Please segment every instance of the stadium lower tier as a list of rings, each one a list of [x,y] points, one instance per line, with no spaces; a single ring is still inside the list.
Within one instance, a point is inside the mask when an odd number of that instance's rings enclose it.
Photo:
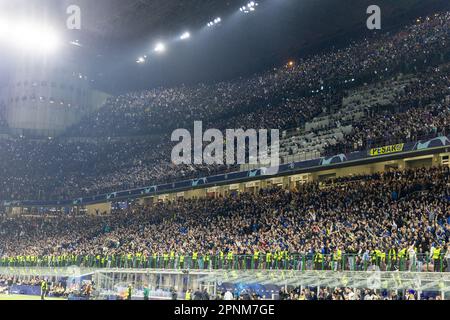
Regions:
[[[163,268],[228,268],[243,269],[258,268],[305,269],[328,270],[332,269],[363,270],[373,262],[385,270],[447,270],[450,253],[449,179],[450,171],[448,166],[412,169],[339,178],[322,182],[309,182],[299,185],[293,190],[274,187],[253,192],[233,193],[227,196],[214,198],[199,198],[153,203],[146,206],[137,205],[115,211],[111,215],[103,216],[90,215],[74,216],[69,215],[5,216],[0,219],[0,260],[4,266],[30,265],[67,265]]]

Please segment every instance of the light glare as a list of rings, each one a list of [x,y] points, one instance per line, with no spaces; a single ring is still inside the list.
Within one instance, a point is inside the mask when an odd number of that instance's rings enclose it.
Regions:
[[[6,23],[5,20],[1,19],[0,26],[0,40],[17,48],[17,49],[41,53],[52,53],[60,46],[60,40],[56,32],[47,26],[21,21],[17,23]],[[9,35],[6,38],[6,29]]]
[[[154,51],[160,53],[164,52],[166,49],[164,44],[162,43],[158,43],[155,47]]]

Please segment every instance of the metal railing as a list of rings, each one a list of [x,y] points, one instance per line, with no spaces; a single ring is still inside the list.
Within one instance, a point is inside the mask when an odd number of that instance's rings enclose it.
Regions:
[[[168,254],[145,256],[141,255],[107,256],[94,255],[76,256],[13,257],[9,258],[0,258],[0,267],[66,267],[75,266],[87,268],[123,268],[177,270],[183,269],[202,270],[290,270],[309,271],[313,270],[346,271],[366,271],[370,270],[391,271],[432,272],[450,272],[450,259],[441,254],[438,260],[429,255],[420,254],[413,257],[383,256],[372,255],[368,256],[352,254],[333,255],[293,254],[286,254],[276,255],[263,253],[256,255],[172,255]]]

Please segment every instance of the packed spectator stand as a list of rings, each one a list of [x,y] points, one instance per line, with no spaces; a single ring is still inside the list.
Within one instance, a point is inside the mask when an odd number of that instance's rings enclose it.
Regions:
[[[450,11],[423,18],[400,30],[352,43],[344,48],[317,54],[261,74],[226,82],[154,89],[124,94],[110,99],[103,107],[59,136],[46,139],[7,136],[7,123],[0,105],[0,200],[63,200],[243,170],[247,167],[231,164],[201,165],[174,165],[170,158],[171,149],[170,134],[176,128],[192,128],[194,121],[203,121],[204,128],[281,129],[280,158],[283,164],[354,152],[392,144],[412,142],[450,134]],[[394,170],[367,175],[358,175],[307,182],[290,189],[270,187],[252,192],[232,192],[226,196],[174,200],[143,205],[136,202],[126,208],[117,208],[109,215],[32,213],[13,217],[0,214],[0,267],[63,267],[174,270],[289,271],[366,271],[371,270],[421,272],[450,272],[450,170],[448,166]],[[321,287],[316,291],[309,287],[282,289],[278,295],[280,300],[398,300],[441,299],[439,295],[421,296],[418,291],[377,290],[343,287]],[[23,285],[38,290],[41,279],[32,277],[27,280],[0,275],[0,294]],[[50,292],[53,297],[88,296],[92,287],[72,288],[65,283],[53,283]],[[236,292],[231,297],[238,300],[258,300],[267,298],[251,292]],[[213,298],[225,299],[226,292]]]
[[[29,137],[9,138],[0,140],[0,198],[4,200],[25,200],[64,199],[115,191],[239,170],[235,165],[192,165],[174,166],[170,160],[170,132],[177,128],[191,128],[194,121],[203,121],[206,128],[259,128],[301,131],[295,136],[287,136],[291,140],[282,141],[281,161],[305,160],[320,156],[363,149],[379,143],[380,139],[400,141],[417,139],[424,135],[445,133],[447,129],[446,111],[448,107],[449,80],[445,63],[448,59],[450,19],[450,12],[443,12],[422,19],[394,33],[383,34],[351,44],[345,48],[318,54],[301,60],[294,64],[278,68],[244,79],[207,85],[203,84],[189,87],[161,88],[127,94],[113,98],[95,114],[91,115],[67,131],[63,137],[53,137],[43,141],[36,141]],[[403,85],[402,90],[360,110],[348,99],[348,90],[358,90],[363,94],[364,88],[393,77],[402,86],[400,73],[406,73],[412,83]],[[331,115],[329,127],[317,129],[308,125]],[[394,120],[399,124],[389,130],[396,130],[383,137],[384,124]],[[412,118],[424,116],[425,126],[418,128],[419,123]],[[340,107],[342,116],[338,118],[332,116]],[[351,115],[342,112],[354,108]],[[422,77],[416,75],[428,68]],[[383,103],[389,103],[389,108],[383,108]],[[365,115],[358,118],[360,111]]]
[[[127,209],[119,210],[110,216],[46,216],[3,218],[0,225],[0,262],[2,266],[67,266],[136,268],[179,269],[222,269],[344,270],[361,271],[375,265],[385,271],[448,271],[450,259],[450,218],[448,214],[449,180],[450,170],[447,166],[381,173],[330,180],[324,183],[311,182],[291,191],[277,188],[263,189],[256,193],[243,193],[221,198],[181,200],[142,207],[137,205]]]

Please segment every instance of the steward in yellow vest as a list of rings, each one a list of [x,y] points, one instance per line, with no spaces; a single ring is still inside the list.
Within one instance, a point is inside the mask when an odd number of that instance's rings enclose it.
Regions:
[[[259,251],[257,250],[255,250],[253,256],[254,263],[254,267],[255,269],[258,268],[259,264]]]
[[[388,261],[392,263],[396,261],[397,258],[396,251],[394,248],[390,248],[392,249],[389,249],[388,254]]]
[[[273,253],[269,252],[267,253],[266,254],[266,264],[270,264],[272,261],[272,254]]]
[[[233,253],[231,250],[229,252],[228,250],[227,257],[228,264],[232,267],[233,257]]]
[[[333,254],[333,261],[338,262],[341,260],[342,255],[342,251],[339,249],[337,249]]]
[[[46,280],[42,280],[41,285],[41,300],[44,300],[47,293],[48,287],[47,281]]]
[[[183,254],[182,253],[179,257],[179,266],[180,268],[184,268],[184,262],[185,258]]]
[[[434,265],[434,271],[437,272],[441,272],[442,270],[441,253],[441,248],[438,246],[436,246],[433,251],[432,256],[433,261]]]
[[[233,259],[233,252],[231,251],[229,251],[227,255],[227,260],[231,262]]]
[[[318,270],[322,270],[323,268],[323,254],[320,252],[316,252],[316,254],[314,256],[315,269]]]

